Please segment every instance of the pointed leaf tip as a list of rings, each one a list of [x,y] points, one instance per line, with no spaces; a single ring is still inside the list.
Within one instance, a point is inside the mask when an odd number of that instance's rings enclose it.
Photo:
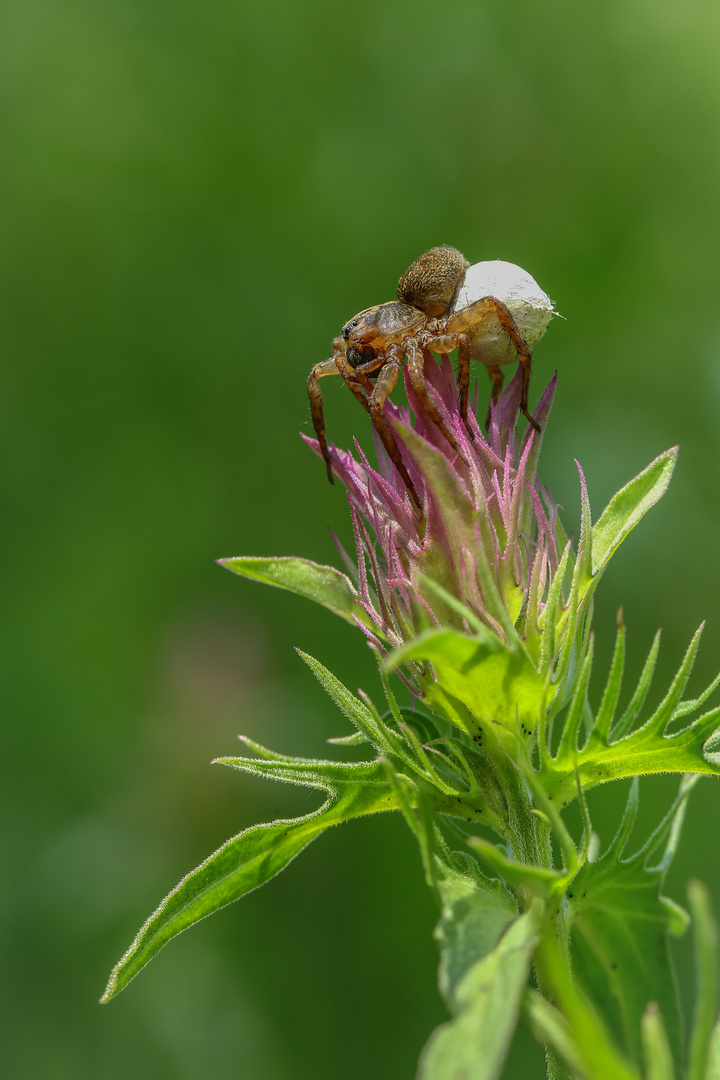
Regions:
[[[667,489],[677,460],[679,447],[673,447],[658,457],[613,497],[592,529],[592,572],[594,577],[602,571],[615,551],[648,510],[660,499]]]
[[[317,563],[304,558],[280,556],[276,557],[240,557],[217,559],[218,564],[243,577],[273,586],[305,597],[325,607],[353,625],[359,620],[363,625],[372,627],[375,632],[379,633],[362,606],[356,602],[357,593],[353,584],[345,574],[333,567]]]
[[[315,838],[330,827],[361,816],[398,809],[392,788],[385,782],[382,767],[376,762],[337,762],[291,758],[265,751],[264,756],[273,760],[233,758],[219,759],[219,763],[234,767],[251,774],[268,777],[323,791],[327,797],[321,806],[302,817],[279,820],[251,827],[228,841],[194,870],[180,881],[141,928],[130,947],[112,971],[107,987],[100,1001],[104,1005],[117,995],[154,956],[178,933],[264,884],[279,873]],[[257,750],[265,750],[256,744],[250,744]]]

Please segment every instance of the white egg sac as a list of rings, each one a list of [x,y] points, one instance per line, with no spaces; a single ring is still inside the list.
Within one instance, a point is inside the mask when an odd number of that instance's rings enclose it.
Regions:
[[[453,301],[449,314],[453,314],[486,297],[493,297],[506,305],[530,348],[534,348],[546,330],[554,310],[552,302],[531,275],[515,264],[498,260],[477,263],[469,267]],[[499,320],[496,312],[490,308],[476,324],[465,331],[469,344],[471,358],[489,366],[507,364],[517,360],[517,352]]]

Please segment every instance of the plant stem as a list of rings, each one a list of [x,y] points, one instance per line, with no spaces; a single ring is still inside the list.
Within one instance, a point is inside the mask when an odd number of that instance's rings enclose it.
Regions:
[[[501,782],[507,798],[512,843],[515,856],[524,863],[549,869],[553,868],[553,859],[550,824],[535,812],[531,793],[522,775],[511,761],[502,755],[494,763],[501,775]],[[547,933],[551,934],[556,943],[551,949],[554,963],[559,959],[565,969],[563,981],[571,982],[568,937],[562,911],[558,911],[551,916]],[[533,958],[533,964],[538,991],[552,1004],[558,1004],[554,988],[558,980],[543,961],[548,950],[538,947]],[[546,1045],[546,1061],[548,1080],[575,1080],[575,1076]]]

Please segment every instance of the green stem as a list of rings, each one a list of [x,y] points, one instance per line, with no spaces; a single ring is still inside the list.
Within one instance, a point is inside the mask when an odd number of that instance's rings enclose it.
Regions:
[[[553,862],[550,824],[536,813],[531,793],[525,780],[513,763],[502,752],[494,762],[495,768],[500,774],[500,781],[507,798],[511,840],[515,857],[526,864],[552,870]],[[568,936],[562,910],[558,911],[551,916],[548,930],[556,944],[551,947],[554,963],[559,959],[566,970],[562,981],[571,981]],[[533,958],[533,964],[538,991],[552,1004],[557,1004],[556,980],[544,961],[547,951],[539,946]],[[574,1080],[574,1075],[546,1046],[546,1060],[548,1080]],[[523,900],[531,900],[530,895]]]

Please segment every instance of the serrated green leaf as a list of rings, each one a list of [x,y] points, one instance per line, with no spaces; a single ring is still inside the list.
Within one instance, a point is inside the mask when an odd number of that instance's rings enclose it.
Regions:
[[[299,557],[236,557],[217,560],[219,564],[241,576],[291,592],[316,602],[354,625],[356,619],[380,634],[377,626],[371,621],[364,608],[356,602],[358,591],[347,576],[333,567],[320,564]]]
[[[685,716],[697,711],[705,702],[708,698],[720,685],[720,673],[697,698],[683,701],[674,709],[671,719],[674,721]]]
[[[454,985],[450,998],[455,1018],[434,1032],[422,1055],[418,1077],[423,1080],[493,1080],[500,1074],[511,1038],[517,1022],[521,998],[527,981],[532,951],[538,937],[542,916],[542,903],[536,900],[528,911],[506,924],[506,929],[490,952],[485,952],[489,938],[480,919],[467,919],[468,932],[476,934],[476,943],[481,955],[475,962],[463,966],[462,973]]]
[[[688,897],[693,920],[696,979],[696,996],[689,1052],[688,1080],[706,1080],[709,1064],[712,1065],[711,1047],[718,1006],[718,931],[712,912],[710,896],[705,886],[700,881],[691,881],[688,886]]]
[[[642,1062],[641,1023],[649,1002],[657,1002],[677,1070],[682,1063],[682,1027],[669,946],[669,934],[680,928],[675,905],[669,906],[659,892],[678,840],[681,821],[692,782],[684,782],[672,809],[647,843],[630,859],[621,858],[637,813],[637,783],[633,784],[621,827],[607,852],[594,863],[586,863],[579,871],[566,894],[571,917],[574,972],[579,985],[603,1015],[616,1040],[639,1066]],[[649,859],[669,832],[670,836],[663,859],[655,866],[648,866]]]
[[[576,752],[567,740],[562,739],[556,756],[552,757],[546,744],[541,747],[539,775],[545,789],[556,805],[566,805],[577,795],[577,776],[584,790],[615,779],[658,773],[720,774],[720,707],[710,710],[679,730],[675,721],[686,714],[691,703],[680,701],[691,672],[699,641],[702,626],[692,640],[679,670],[661,703],[650,717],[634,730],[627,731],[636,721],[648,691],[657,656],[657,636],[646,662],[637,688],[627,709],[608,734],[607,729],[608,714],[602,706],[584,746]],[[713,684],[696,701],[701,704],[713,688]],[[614,661],[609,679],[616,681],[616,666]],[[611,696],[616,697],[619,687],[614,685]],[[606,689],[603,702],[611,691]]]
[[[678,448],[674,447],[661,455],[614,496],[592,529],[592,572],[594,578],[602,571],[615,551],[648,510],[659,500],[667,489],[677,460]]]
[[[177,885],[145,923],[128,950],[113,970],[101,1001],[108,1002],[152,959],[169,940],[190,926],[262,885],[282,870],[308,844],[327,828],[355,817],[398,808],[396,799],[379,763],[339,763],[288,758],[275,755],[271,760],[228,759],[224,762],[245,771],[291,782],[323,791],[328,797],[320,808],[303,817],[254,826],[228,841]]]
[[[654,676],[661,639],[661,631],[657,630],[635,690],[627,707],[615,725],[611,728],[610,737],[613,741],[618,741],[635,728]],[[602,734],[599,728],[596,734]]]

